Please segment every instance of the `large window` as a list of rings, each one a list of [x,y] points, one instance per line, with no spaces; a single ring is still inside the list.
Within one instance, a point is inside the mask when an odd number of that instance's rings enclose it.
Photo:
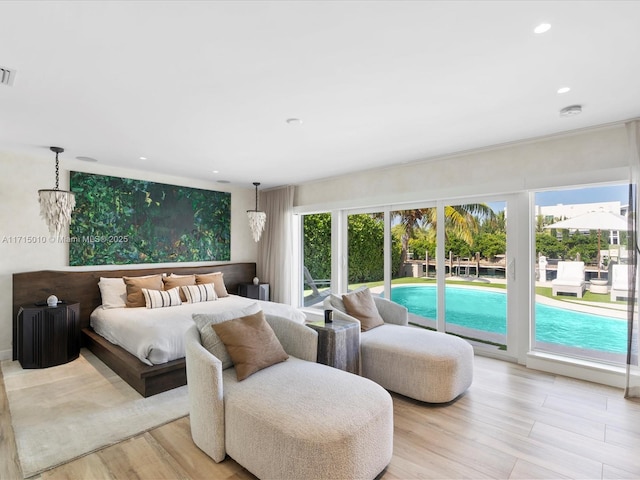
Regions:
[[[626,211],[627,185],[570,189],[535,193],[535,270],[536,274],[534,334],[532,345],[535,350],[614,363],[625,363],[627,326],[625,291],[615,291],[614,278],[618,273],[625,274],[628,257],[626,247]]]
[[[327,214],[301,215],[304,235],[303,258],[306,273],[304,305],[318,304],[328,294],[332,278],[337,294],[366,285],[375,293],[404,305],[409,309],[411,323],[415,326],[461,336],[471,342],[477,351],[541,368],[556,355],[619,365],[624,362],[626,333],[626,296],[612,286],[614,277],[627,262],[627,233],[623,227],[581,225],[560,228],[558,224],[594,210],[607,210],[620,217],[626,216],[627,184],[610,187],[565,189],[558,191],[466,198],[420,204],[395,205],[367,210],[337,210]],[[553,289],[562,262],[571,266],[584,265],[577,287]]]

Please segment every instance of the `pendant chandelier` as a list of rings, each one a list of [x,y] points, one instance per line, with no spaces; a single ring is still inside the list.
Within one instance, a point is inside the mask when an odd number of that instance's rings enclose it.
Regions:
[[[44,189],[38,191],[40,207],[40,214],[48,225],[49,231],[52,236],[59,237],[69,225],[71,218],[71,214],[75,206],[75,197],[72,192],[59,189],[59,165],[58,154],[64,152],[64,149],[59,147],[50,147],[51,151],[55,152],[55,170],[56,180],[54,189]]]
[[[249,225],[255,242],[258,242],[264,229],[266,222],[266,213],[258,210],[258,186],[261,184],[258,182],[254,182],[253,184],[255,187],[255,210],[248,210],[247,213],[249,221]]]

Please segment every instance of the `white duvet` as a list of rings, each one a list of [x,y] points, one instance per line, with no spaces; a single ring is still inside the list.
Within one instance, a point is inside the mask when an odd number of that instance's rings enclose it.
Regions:
[[[287,318],[302,324],[305,320],[305,314],[300,310],[284,304],[250,299],[234,295],[212,301],[192,304],[184,303],[180,306],[150,309],[144,307],[134,308],[119,308],[105,309],[100,306],[93,311],[90,317],[90,323],[94,331],[114,344],[118,345],[148,365],[162,364],[185,356],[183,333],[193,324],[192,313],[213,313],[229,310],[236,310],[255,303],[260,305],[266,316],[272,315]]]

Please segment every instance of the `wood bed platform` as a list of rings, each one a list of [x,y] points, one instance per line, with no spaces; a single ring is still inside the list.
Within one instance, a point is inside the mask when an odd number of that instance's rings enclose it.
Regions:
[[[158,365],[148,366],[122,348],[113,344],[94,332],[89,324],[91,312],[102,303],[98,283],[101,277],[139,276],[165,273],[183,275],[222,272],[227,290],[231,293],[237,293],[239,283],[251,283],[256,274],[256,263],[231,263],[227,264],[203,265],[195,267],[158,267],[143,269],[100,270],[80,271],[56,271],[48,270],[13,274],[13,359],[17,359],[17,314],[20,306],[46,299],[49,295],[54,294],[61,300],[75,301],[80,303],[80,320],[82,336],[82,345],[86,347],[144,397],[154,395],[186,384],[186,368],[184,358]]]

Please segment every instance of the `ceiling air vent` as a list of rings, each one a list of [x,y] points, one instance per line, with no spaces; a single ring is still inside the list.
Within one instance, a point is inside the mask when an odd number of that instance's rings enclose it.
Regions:
[[[0,67],[0,84],[6,85],[8,86],[12,86],[14,81],[16,71],[5,67]]]

